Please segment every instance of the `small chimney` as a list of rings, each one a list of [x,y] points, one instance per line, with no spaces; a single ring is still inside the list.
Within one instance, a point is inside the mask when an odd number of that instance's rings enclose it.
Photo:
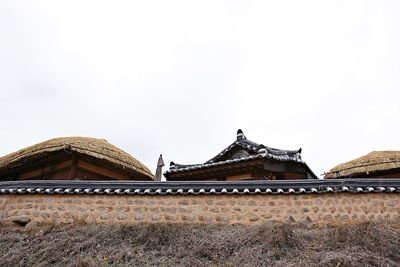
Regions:
[[[162,167],[164,166],[164,162],[162,157],[162,153],[159,157],[158,161],[157,166],[155,177],[155,181],[161,181],[162,175]]]

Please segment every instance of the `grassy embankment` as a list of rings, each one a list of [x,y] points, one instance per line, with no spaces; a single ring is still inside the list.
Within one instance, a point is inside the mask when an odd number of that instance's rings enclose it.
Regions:
[[[165,224],[151,225],[83,225],[46,226],[31,229],[3,227],[0,231],[0,266],[38,265],[87,266],[129,265],[144,266],[213,266],[393,266],[400,265],[400,226],[384,224],[369,224],[320,227],[310,227],[281,224],[273,224],[257,226],[230,225],[226,226],[204,225],[169,225]]]

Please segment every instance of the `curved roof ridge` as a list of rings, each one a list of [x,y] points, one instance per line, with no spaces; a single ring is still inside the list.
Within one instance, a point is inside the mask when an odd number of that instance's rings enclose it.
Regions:
[[[302,150],[301,148],[297,150],[289,150],[279,149],[263,145],[250,140],[245,137],[242,130],[238,130],[237,140],[236,140],[230,145],[215,156],[209,160],[204,163],[204,164],[208,164],[216,161],[223,156],[230,152],[234,147],[239,146],[243,147],[243,148],[251,150],[254,152],[256,152],[262,147],[268,150],[269,153],[277,155],[277,156],[287,154],[291,156],[293,156],[297,154],[300,154]]]
[[[176,168],[182,168],[195,167],[200,166],[205,164],[180,164],[179,164],[172,161],[170,163],[170,167],[174,166]]]

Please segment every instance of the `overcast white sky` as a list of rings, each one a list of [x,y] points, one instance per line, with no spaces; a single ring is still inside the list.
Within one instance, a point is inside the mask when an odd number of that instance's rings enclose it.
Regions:
[[[0,156],[44,140],[60,136],[86,136],[104,138],[138,158],[154,172],[158,156],[161,152],[167,165],[172,160],[179,163],[201,163],[211,158],[236,139],[236,129],[241,128],[249,139],[270,146],[283,149],[303,148],[303,158],[318,175],[336,165],[375,150],[400,150],[400,1],[216,1],[131,1],[54,1],[15,1],[1,0],[0,5]]]

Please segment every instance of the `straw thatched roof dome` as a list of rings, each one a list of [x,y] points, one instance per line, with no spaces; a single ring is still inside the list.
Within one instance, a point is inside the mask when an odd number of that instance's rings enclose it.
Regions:
[[[329,171],[325,176],[326,179],[340,178],[351,177],[370,177],[376,175],[396,173],[400,173],[400,151],[373,151],[368,154],[358,158],[345,163],[340,164]]]
[[[153,180],[154,178],[149,169],[142,163],[124,151],[102,139],[91,138],[87,137],[62,137],[48,140],[20,150],[0,158],[0,174],[23,166],[27,164],[31,164],[35,162],[43,161],[51,155],[59,153],[68,153],[77,154],[95,161],[105,166],[110,166],[123,172],[131,176],[138,176],[148,180]]]

